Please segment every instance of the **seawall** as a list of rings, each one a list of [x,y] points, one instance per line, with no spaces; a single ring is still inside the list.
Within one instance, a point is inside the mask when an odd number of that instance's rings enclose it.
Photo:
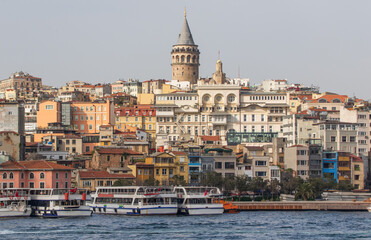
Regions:
[[[371,203],[367,202],[342,201],[341,201],[266,201],[262,202],[232,202],[232,204],[238,206],[241,211],[311,211],[315,210],[320,211],[367,211],[367,207],[371,206]]]

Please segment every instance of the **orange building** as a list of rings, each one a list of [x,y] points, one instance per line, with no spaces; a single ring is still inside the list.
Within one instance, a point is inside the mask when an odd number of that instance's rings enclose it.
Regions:
[[[37,113],[37,129],[44,129],[50,127],[50,126],[59,124],[61,129],[68,127],[79,133],[99,133],[99,127],[102,125],[115,125],[114,106],[113,102],[106,100],[108,101],[79,102],[62,103],[58,101],[45,101],[40,103],[38,112]]]
[[[46,128],[48,127],[48,123],[57,123],[61,122],[61,103],[57,101],[53,101],[47,100],[48,101],[44,101],[39,104],[39,109],[37,112],[37,128]]]
[[[102,125],[115,125],[114,106],[113,102],[109,101],[98,101],[94,102],[71,102],[72,124],[77,132],[84,133],[99,133],[99,127]]]

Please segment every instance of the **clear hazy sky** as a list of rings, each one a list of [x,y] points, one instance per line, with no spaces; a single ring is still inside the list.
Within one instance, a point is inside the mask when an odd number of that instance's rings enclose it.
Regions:
[[[291,83],[298,83],[318,85],[321,91],[331,91],[371,100],[371,0],[253,0],[230,0],[226,1],[214,0],[137,0],[133,1],[115,0],[62,0],[0,0],[0,79],[5,79],[13,72],[21,70],[42,78],[45,85],[61,86],[72,80],[80,80],[94,83],[113,82],[119,79],[137,78],[142,81],[150,79],[171,79],[170,56],[171,46],[175,44],[183,22],[184,9],[186,5],[188,19],[195,43],[200,46],[200,77],[211,76],[215,69],[215,63],[220,49],[224,70],[228,77],[237,77],[239,65],[241,77],[250,78],[252,83],[259,83],[265,79],[286,79]]]

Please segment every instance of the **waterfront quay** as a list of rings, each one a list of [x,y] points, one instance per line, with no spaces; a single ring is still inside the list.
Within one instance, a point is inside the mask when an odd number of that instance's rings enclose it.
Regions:
[[[244,211],[311,211],[315,210],[320,211],[367,211],[367,209],[371,204],[370,202],[341,201],[281,201],[283,202],[275,201],[265,201],[263,202],[233,202],[234,205],[238,206],[239,210]]]

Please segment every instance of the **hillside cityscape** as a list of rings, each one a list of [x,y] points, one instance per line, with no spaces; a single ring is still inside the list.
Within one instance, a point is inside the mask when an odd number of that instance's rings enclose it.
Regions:
[[[371,182],[371,105],[368,101],[354,97],[331,92],[320,92],[320,86],[309,86],[284,79],[272,79],[262,80],[261,84],[250,84],[250,79],[241,77],[231,78],[223,70],[222,58],[215,59],[215,73],[209,73],[211,77],[202,77],[199,73],[202,47],[195,42],[185,14],[177,42],[169,46],[172,75],[167,79],[152,79],[141,81],[137,79],[116,79],[109,83],[93,84],[78,80],[70,81],[60,88],[44,85],[42,78],[22,71],[11,73],[8,78],[0,81],[0,188],[37,188],[44,189],[73,188],[84,189],[93,192],[99,187],[140,185],[151,186],[209,186],[218,187],[227,195],[245,195],[252,192],[262,199],[265,195],[274,200],[281,194],[292,195],[295,199],[314,200],[327,190],[368,192]]]

